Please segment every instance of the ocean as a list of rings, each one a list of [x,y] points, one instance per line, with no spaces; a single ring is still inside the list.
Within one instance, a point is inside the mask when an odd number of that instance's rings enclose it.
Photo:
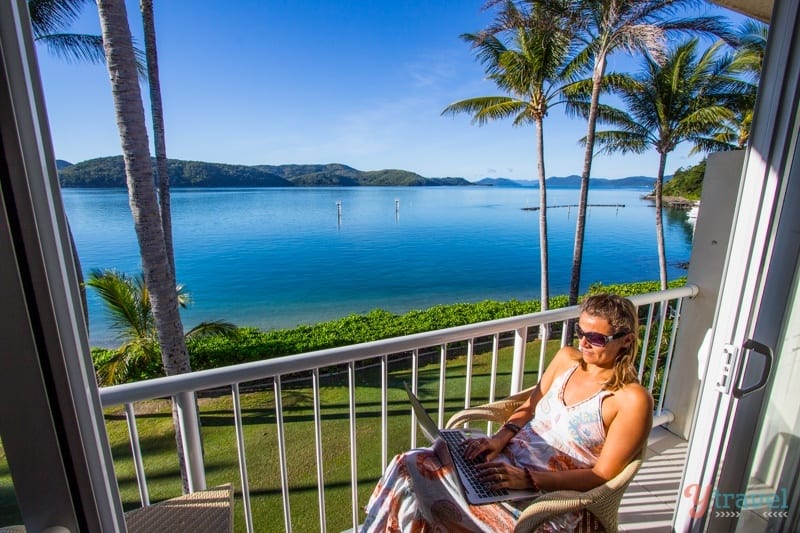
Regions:
[[[224,319],[239,325],[265,329],[288,328],[381,308],[397,313],[443,304],[486,300],[531,299],[539,297],[538,211],[523,209],[538,206],[538,188],[468,187],[392,187],[214,189],[176,189],[172,191],[173,227],[178,282],[186,286],[193,304],[181,313],[187,329],[204,320]],[[594,189],[590,190],[588,211],[581,282],[583,290],[594,282],[611,283],[659,279],[653,203],[642,199],[647,189]],[[141,266],[126,190],[118,189],[64,189],[63,198],[84,272],[97,268],[136,273]],[[579,189],[548,188],[548,213],[551,295],[568,293]],[[691,252],[692,227],[684,212],[665,210],[665,237],[670,280],[683,275]],[[102,301],[89,289],[90,342],[93,347],[116,345]]]

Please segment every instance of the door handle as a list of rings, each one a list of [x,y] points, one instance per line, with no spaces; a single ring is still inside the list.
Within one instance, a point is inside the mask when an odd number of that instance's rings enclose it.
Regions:
[[[737,378],[732,393],[735,398],[739,399],[762,388],[766,385],[770,374],[773,361],[773,354],[772,349],[768,346],[751,339],[747,339],[742,346],[744,350],[749,350],[763,356],[766,361],[759,379],[755,384],[745,388],[740,388],[738,384],[744,371],[744,364],[741,364]]]

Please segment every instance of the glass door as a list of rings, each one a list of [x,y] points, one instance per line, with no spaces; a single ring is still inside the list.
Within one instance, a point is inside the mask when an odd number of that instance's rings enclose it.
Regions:
[[[773,373],[773,379],[764,401],[760,419],[760,427],[756,434],[755,447],[745,472],[745,485],[739,493],[726,496],[724,504],[720,501],[714,508],[721,515],[724,507],[730,507],[729,513],[736,518],[736,531],[747,533],[766,531],[791,531],[800,524],[798,467],[800,463],[800,396],[796,392],[800,377],[800,307],[799,268],[795,273],[794,283],[790,290],[789,304],[780,340],[775,352],[776,362]]]

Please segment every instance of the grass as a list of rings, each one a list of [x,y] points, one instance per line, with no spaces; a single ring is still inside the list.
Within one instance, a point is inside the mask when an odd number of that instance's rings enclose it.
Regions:
[[[274,393],[271,387],[244,392],[247,383],[243,385],[241,399],[246,455],[254,528],[258,530],[284,530]],[[301,376],[281,383],[292,528],[299,531],[319,530],[312,393],[310,378]],[[321,377],[320,397],[322,424],[322,450],[325,482],[326,528],[338,532],[352,526],[350,471],[348,378],[346,372]],[[234,419],[231,394],[208,395],[199,398],[207,483],[209,487],[232,481],[236,490],[234,515],[236,531],[245,531],[245,523],[237,458]],[[137,425],[151,503],[179,495],[181,488],[169,401],[157,400],[137,404]],[[381,473],[380,364],[356,370],[356,435],[359,507],[363,509]],[[412,379],[410,358],[399,358],[389,362],[388,417],[389,457],[410,448],[410,408],[402,384]],[[121,407],[106,409],[106,424],[124,509],[129,510],[140,505],[124,412]],[[467,359],[462,355],[447,359],[446,418],[463,408]],[[21,523],[12,488],[3,450],[0,445],[0,524]],[[439,365],[437,354],[428,365],[419,364],[419,396],[433,414],[437,411]],[[490,377],[491,349],[474,356],[471,403],[478,404],[488,400]],[[506,396],[510,383],[512,347],[500,349],[497,382],[497,397]],[[525,378],[525,387],[537,382],[539,342],[528,343]],[[550,358],[558,348],[558,340],[547,347]],[[419,446],[425,442],[420,434]]]

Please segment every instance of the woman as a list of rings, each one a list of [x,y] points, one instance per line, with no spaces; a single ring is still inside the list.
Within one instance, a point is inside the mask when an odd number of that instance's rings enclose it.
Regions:
[[[517,409],[494,435],[465,441],[464,454],[467,459],[484,459],[479,466],[483,481],[494,488],[531,489],[545,491],[564,489],[587,491],[611,479],[639,454],[646,441],[652,425],[653,400],[649,392],[638,383],[633,361],[636,351],[638,324],[636,309],[629,300],[615,295],[600,294],[588,297],[583,301],[576,330],[578,349],[568,346],[559,350],[525,403]],[[451,464],[442,464],[434,449],[441,444],[438,440],[432,449],[417,449],[395,457],[376,487],[367,506],[367,516],[362,531],[406,531],[431,530],[454,531],[510,531],[519,513],[530,501],[508,504],[470,505],[463,498]],[[585,516],[575,513],[551,523],[552,530],[567,531]],[[497,460],[502,453],[507,461]]]

